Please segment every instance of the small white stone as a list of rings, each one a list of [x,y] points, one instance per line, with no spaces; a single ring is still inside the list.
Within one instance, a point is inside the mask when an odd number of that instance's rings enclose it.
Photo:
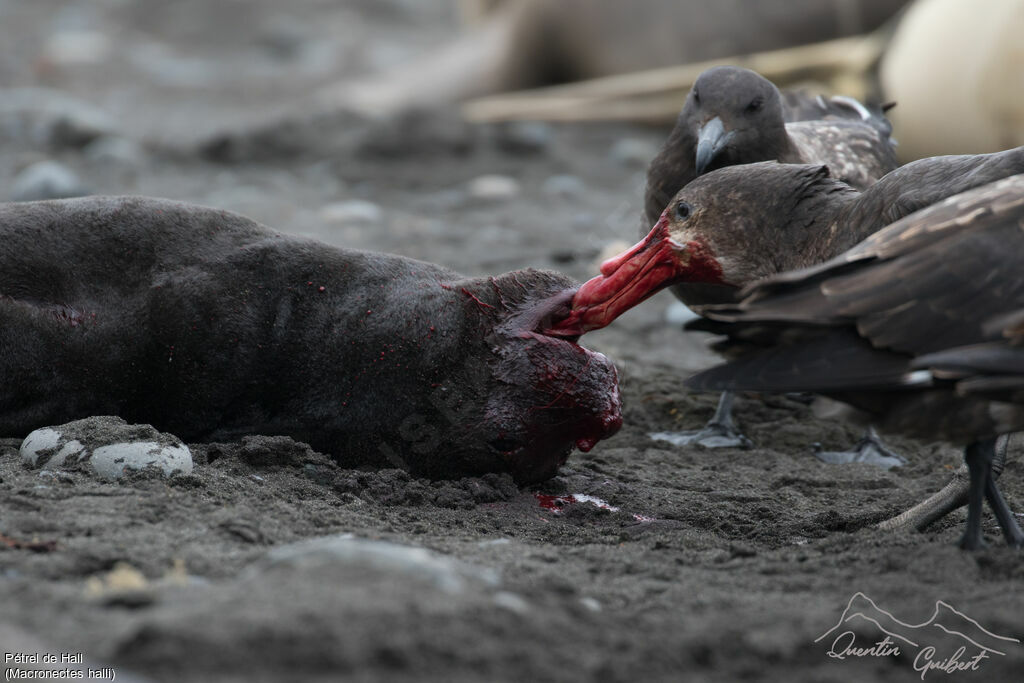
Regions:
[[[31,201],[75,197],[89,194],[77,175],[71,169],[55,161],[45,160],[33,164],[25,168],[14,178],[11,188],[11,198],[15,201]]]
[[[263,572],[280,570],[292,574],[301,567],[309,568],[318,565],[330,565],[349,571],[369,572],[377,576],[389,576],[402,583],[411,580],[424,583],[445,593],[455,595],[463,593],[470,584],[496,587],[500,581],[498,574],[492,569],[467,565],[452,558],[421,547],[402,545],[385,541],[355,538],[349,532],[305,540],[271,549],[262,562],[251,568],[251,575]]]
[[[124,137],[109,135],[105,135],[88,144],[83,150],[85,157],[91,161],[119,164],[125,166],[139,166],[145,161],[145,153],[139,144]]]
[[[54,470],[87,464],[94,475],[106,479],[119,479],[128,469],[139,470],[154,466],[168,476],[175,473],[188,474],[193,470],[191,451],[173,435],[162,434],[149,425],[128,425],[121,417],[99,416],[80,420],[53,427],[45,427],[34,431],[23,440],[20,449],[21,459],[30,466]]]
[[[46,60],[56,65],[97,64],[107,59],[111,49],[111,41],[104,33],[93,31],[63,31],[51,35],[43,45],[43,54]]]
[[[529,612],[529,603],[522,597],[518,594],[506,591],[498,591],[493,596],[493,600],[496,605],[516,613],[523,614]]]
[[[517,197],[520,193],[520,183],[512,177],[502,175],[492,174],[477,177],[470,181],[467,188],[470,196],[474,199],[488,201],[504,201]]]
[[[358,199],[335,202],[323,206],[320,211],[320,217],[326,221],[341,224],[355,223],[372,224],[379,224],[383,219],[383,211],[381,207],[373,202]]]
[[[42,428],[36,430],[29,434],[23,442],[20,448],[20,454],[24,462],[29,465],[34,467],[39,465],[39,456],[41,451],[53,449],[59,445],[61,438],[61,434],[50,428]]]
[[[58,452],[51,457],[47,464],[52,467],[59,467],[65,465],[69,458],[74,458],[76,461],[81,459],[86,452],[85,446],[77,440],[71,440],[63,445]]]
[[[645,168],[656,155],[658,150],[651,142],[634,138],[623,138],[615,142],[609,150],[609,156],[614,162],[628,167]]]
[[[551,126],[547,123],[536,121],[513,121],[498,126],[496,130],[496,142],[501,149],[514,153],[529,153],[534,154],[542,152],[551,145],[553,137]]]
[[[190,450],[185,446],[162,446],[156,442],[129,442],[113,444],[96,448],[89,459],[91,467],[99,477],[107,479],[119,479],[128,469],[141,470],[154,465],[169,477],[172,473],[188,474],[192,472],[193,466]]]
[[[506,545],[511,543],[511,539],[504,537],[499,538],[491,539],[481,541],[476,544],[480,547],[486,547],[502,545]]]

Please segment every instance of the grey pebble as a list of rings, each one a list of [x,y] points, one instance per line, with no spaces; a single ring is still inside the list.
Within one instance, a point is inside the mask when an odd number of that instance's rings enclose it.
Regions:
[[[77,174],[62,164],[51,160],[43,160],[30,165],[17,174],[12,183],[11,196],[12,201],[30,201],[76,197],[91,194],[82,183]]]
[[[364,200],[355,199],[330,203],[320,208],[320,217],[327,222],[339,224],[347,224],[356,223],[372,225],[380,224],[384,216],[383,209],[375,203]]]
[[[498,586],[499,580],[496,571],[466,564],[449,557],[424,548],[368,539],[355,538],[351,534],[344,533],[310,539],[271,549],[263,559],[250,568],[249,576],[253,577],[269,572],[283,571],[290,575],[296,571],[309,570],[318,567],[331,567],[334,572],[374,575],[380,579],[388,578],[400,584],[415,581],[447,594],[462,594],[470,584],[480,586]]]
[[[493,603],[497,606],[519,614],[524,614],[530,612],[530,605],[523,597],[518,594],[507,591],[497,591],[493,596]]]
[[[552,129],[548,123],[524,121],[526,122],[511,122],[500,125],[495,129],[495,141],[498,147],[506,152],[522,154],[539,153],[545,151],[552,143]]]
[[[111,38],[101,32],[81,29],[64,29],[53,33],[44,42],[39,59],[46,63],[62,67],[86,64],[97,64],[103,62],[111,52],[112,46]]]
[[[126,470],[140,470],[155,466],[167,477],[174,473],[187,474],[192,472],[193,464],[190,449],[176,437],[160,432],[148,425],[129,425],[120,417],[103,416],[83,419],[57,426],[40,428],[29,434],[21,444],[20,453],[22,459],[29,467],[44,467],[48,470],[86,466],[87,471],[102,479],[113,480],[122,477]]]
[[[105,135],[89,143],[83,150],[84,156],[90,161],[116,164],[126,166],[140,166],[146,161],[146,154],[140,145],[134,141],[124,137],[109,135]]]
[[[422,198],[423,203],[432,208],[444,210],[450,210],[460,208],[466,204],[468,195],[465,190],[457,188],[450,188],[436,191]]]
[[[658,151],[654,144],[647,141],[635,138],[623,138],[616,141],[609,150],[609,156],[612,161],[627,167],[646,168]]]
[[[578,176],[567,174],[559,174],[548,177],[544,182],[542,186],[542,190],[545,194],[556,197],[567,198],[579,197],[585,192],[586,188],[585,184]]]
[[[470,181],[467,187],[468,193],[471,198],[482,201],[493,202],[505,201],[517,197],[521,190],[519,182],[515,179],[506,175],[490,174],[480,176]]]
[[[36,146],[81,147],[104,135],[115,134],[116,125],[112,117],[95,106],[59,91],[43,88],[13,88],[0,90],[0,138],[19,140]]]
[[[506,545],[511,543],[511,539],[506,537],[498,537],[500,538],[489,539],[477,542],[477,546],[482,547],[495,546],[502,545]]]
[[[309,27],[287,16],[276,16],[263,27],[259,36],[259,41],[271,56],[282,61],[291,61],[296,59],[302,52],[305,46],[310,42]]]

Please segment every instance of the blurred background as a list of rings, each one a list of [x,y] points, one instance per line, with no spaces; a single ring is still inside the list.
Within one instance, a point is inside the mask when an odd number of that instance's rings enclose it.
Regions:
[[[853,36],[867,37],[862,43],[842,41],[818,51],[776,54],[755,63],[780,85],[807,84],[860,97],[880,97],[901,104],[894,116],[917,124],[927,108],[945,113],[944,143],[922,144],[915,156],[980,142],[1005,146],[1021,139],[1020,101],[1024,7],[1019,0],[991,0],[976,6],[954,0],[739,0],[640,0],[628,3],[609,0],[297,0],[284,5],[267,0],[92,0],[0,0],[0,86],[44,87],[75,95],[115,118],[122,133],[158,141],[177,140],[219,128],[233,129],[317,104],[380,114],[411,106],[435,106],[506,91],[723,59]],[[605,111],[561,113],[561,118],[627,118],[670,121],[689,85],[686,69],[632,75],[633,87],[618,85],[572,91],[593,98],[602,94]],[[536,106],[531,112],[488,109],[484,118],[551,116],[551,108]],[[31,106],[5,92],[5,129],[11,110]]]
[[[933,538],[888,537],[863,527],[940,487],[962,456],[950,447],[895,441],[915,464],[887,474],[865,466],[818,474],[806,467],[812,440],[834,448],[852,443],[860,431],[840,420],[815,420],[801,403],[782,398],[747,403],[751,439],[775,447],[730,455],[658,447],[647,433],[700,426],[717,398],[687,393],[680,379],[717,361],[701,336],[680,331],[680,305],[665,291],[584,340],[614,361],[620,374],[626,425],[615,440],[571,461],[556,492],[590,491],[623,506],[618,516],[581,504],[556,518],[514,487],[498,508],[478,503],[479,485],[437,488],[437,505],[429,488],[388,474],[361,473],[341,495],[300,472],[236,469],[226,457],[165,496],[162,485],[147,479],[82,492],[58,480],[15,486],[10,503],[25,530],[83,536],[79,552],[4,556],[4,620],[168,681],[205,667],[230,680],[336,680],[338,670],[357,680],[424,680],[423,662],[438,667],[433,680],[602,680],[671,679],[692,668],[691,680],[756,680],[777,669],[780,680],[910,680],[912,673],[883,661],[852,670],[809,648],[855,590],[865,590],[908,619],[925,620],[937,597],[963,604],[995,631],[1019,634],[1020,610],[1007,586],[1021,577],[1019,553],[990,553],[978,561]],[[175,0],[0,0],[0,201],[96,194],[155,195],[237,211],[274,228],[343,246],[405,254],[480,276],[535,266],[589,279],[602,256],[638,239],[646,173],[697,74],[717,60],[750,65],[781,85],[898,103],[890,112],[903,160],[934,154],[989,151],[1024,144],[1024,0]],[[452,595],[432,589],[444,565],[367,571],[343,557],[297,571],[285,562],[253,581],[245,567],[273,546],[333,530],[430,548],[502,573],[504,583]],[[155,580],[176,558],[212,592],[183,590],[156,602],[97,602],[82,596],[82,584],[128,560]]]
[[[556,267],[583,278],[606,246],[636,238],[645,167],[663,141],[695,77],[710,64],[732,61],[757,69],[780,85],[898,104],[890,113],[903,160],[944,153],[974,153],[1024,145],[1024,0],[989,0],[979,5],[951,0],[634,0],[248,0],[0,0],[0,198],[22,200],[96,193],[139,193],[189,200],[243,212],[272,226],[349,246],[394,251],[480,273],[528,265]]]

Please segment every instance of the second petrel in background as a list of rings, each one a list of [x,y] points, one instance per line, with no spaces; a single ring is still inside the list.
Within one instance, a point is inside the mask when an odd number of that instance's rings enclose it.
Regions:
[[[739,305],[706,310],[702,327],[729,335],[724,345],[746,349],[739,359],[693,376],[686,384],[704,390],[812,391],[837,398],[867,413],[880,427],[924,438],[944,438],[963,445],[970,476],[967,527],[959,545],[967,550],[982,547],[981,500],[987,499],[1010,546],[1024,546],[1024,535],[997,487],[991,468],[997,436],[1024,428],[1024,256],[1024,175],[1017,175],[957,196],[905,218],[823,265],[771,277],[752,285]]]
[[[890,125],[881,108],[869,108],[849,97],[825,98],[792,91],[781,92],[770,81],[753,71],[735,66],[721,66],[706,70],[698,78],[690,92],[669,138],[649,166],[645,194],[645,231],[654,224],[673,196],[690,181],[706,172],[727,166],[774,160],[784,163],[822,163],[828,165],[832,174],[858,189],[866,188],[897,166]]]

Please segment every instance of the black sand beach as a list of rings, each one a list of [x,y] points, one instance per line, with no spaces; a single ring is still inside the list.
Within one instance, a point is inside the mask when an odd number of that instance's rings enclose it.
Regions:
[[[0,448],[0,533],[32,547],[0,547],[0,652],[41,656],[38,665],[9,658],[5,670],[71,666],[41,661],[45,652],[82,654],[85,667],[114,669],[116,680],[194,681],[377,680],[825,681],[1018,680],[1024,668],[1024,556],[1006,547],[991,516],[984,523],[991,547],[975,554],[958,550],[962,510],[921,534],[884,533],[872,527],[942,487],[961,462],[961,451],[947,444],[891,438],[910,464],[887,472],[867,465],[827,466],[812,456],[811,443],[839,449],[859,438],[857,425],[812,416],[809,406],[787,397],[740,395],[736,414],[755,445],[751,450],[679,448],[650,439],[649,433],[700,427],[713,411],[716,396],[688,394],[681,379],[715,361],[702,336],[684,333],[670,315],[675,300],[664,292],[581,343],[607,355],[620,369],[624,427],[588,453],[573,452],[557,478],[522,490],[505,474],[438,482],[416,479],[399,470],[342,470],[326,455],[282,437],[250,437],[237,443],[193,444],[194,472],[169,478],[143,471],[111,484],[79,471],[32,470],[22,464],[15,439]],[[636,241],[645,169],[667,131],[629,125],[472,126],[443,111],[379,123],[337,114],[244,132],[339,73],[363,73],[418,54],[455,30],[447,3],[377,2],[205,2],[170,3],[0,2],[0,187],[11,193],[22,170],[43,159],[58,162],[96,194],[146,194],[234,210],[275,228],[347,247],[394,252],[483,276],[532,265],[588,279],[607,244]],[[58,90],[74,99],[60,111],[80,123],[92,106],[107,114],[100,134],[68,135],[51,114],[29,105],[28,86]],[[1024,511],[1023,440],[1017,440],[1000,484],[1012,508]],[[901,630],[900,653],[878,647],[883,626],[859,618],[830,633],[848,607]],[[952,656],[963,645],[960,670],[919,670]],[[837,638],[848,629],[861,652],[837,657],[851,641]],[[974,644],[946,633],[971,629]]]

